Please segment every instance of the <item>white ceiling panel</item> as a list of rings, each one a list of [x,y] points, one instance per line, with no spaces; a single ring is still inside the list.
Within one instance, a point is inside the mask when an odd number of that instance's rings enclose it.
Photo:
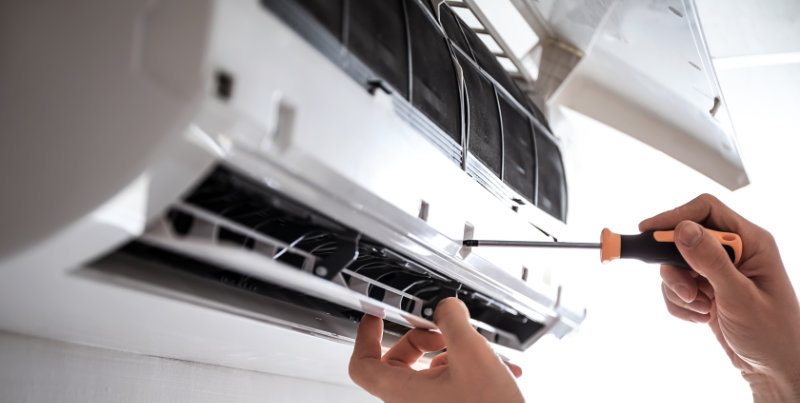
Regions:
[[[695,0],[712,56],[717,58],[759,54],[767,54],[800,52],[800,0]]]

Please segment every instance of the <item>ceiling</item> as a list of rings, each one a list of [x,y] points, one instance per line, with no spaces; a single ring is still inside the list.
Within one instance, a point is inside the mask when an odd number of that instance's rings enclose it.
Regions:
[[[710,49],[713,57],[720,58],[739,56],[800,52],[800,2],[792,0],[724,0],[695,0]]]

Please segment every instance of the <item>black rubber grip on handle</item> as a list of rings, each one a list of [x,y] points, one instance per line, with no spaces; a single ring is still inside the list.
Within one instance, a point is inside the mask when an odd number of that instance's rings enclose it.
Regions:
[[[664,264],[690,270],[691,268],[680,253],[674,242],[660,242],[655,240],[654,235],[654,231],[646,231],[637,235],[620,235],[620,258],[627,258],[640,260],[649,263]],[[735,257],[733,248],[727,245],[722,245],[732,262],[734,261]]]

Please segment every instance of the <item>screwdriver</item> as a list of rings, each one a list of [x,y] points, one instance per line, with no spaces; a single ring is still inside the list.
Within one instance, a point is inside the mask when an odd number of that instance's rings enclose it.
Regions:
[[[636,259],[648,263],[664,264],[692,270],[680,253],[674,241],[674,230],[654,231],[648,231],[635,235],[620,235],[606,228],[602,230],[600,243],[546,242],[501,240],[478,240],[472,239],[462,241],[465,247],[493,246],[508,247],[582,248],[601,249],[601,262],[606,263],[619,258]],[[721,244],[734,264],[738,264],[741,259],[742,251],[742,242],[740,236],[735,233],[709,230]]]

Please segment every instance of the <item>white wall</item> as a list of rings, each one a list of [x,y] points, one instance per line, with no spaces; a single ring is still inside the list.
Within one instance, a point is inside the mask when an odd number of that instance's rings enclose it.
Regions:
[[[374,398],[356,388],[263,373],[89,347],[24,336],[0,331],[0,402],[70,402],[81,403],[104,402],[317,402],[376,402]]]

